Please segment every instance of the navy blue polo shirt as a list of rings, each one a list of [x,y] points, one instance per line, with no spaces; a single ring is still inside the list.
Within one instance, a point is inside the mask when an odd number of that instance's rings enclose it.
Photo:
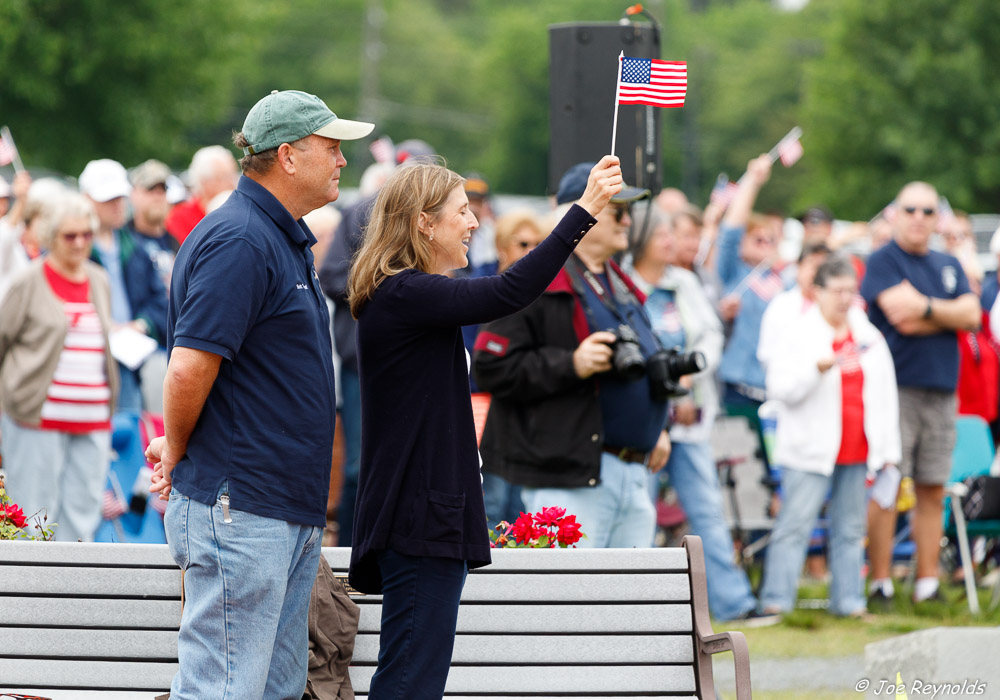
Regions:
[[[956,331],[944,331],[929,335],[905,335],[898,332],[889,322],[876,300],[881,292],[907,279],[920,292],[933,298],[952,299],[971,292],[967,277],[956,257],[935,251],[930,251],[924,255],[914,255],[903,250],[894,240],[870,256],[860,291],[867,304],[870,319],[885,337],[894,361],[897,382],[898,386],[950,391],[956,391],[958,375],[959,355]]]
[[[258,183],[244,176],[233,194],[223,206],[203,219],[181,247],[173,271],[168,314],[168,348],[182,346],[222,355],[220,370],[189,441],[187,452],[172,474],[173,486],[182,494],[206,504],[214,504],[222,484],[227,481],[232,508],[300,524],[325,527],[335,416],[334,382],[328,309],[316,275],[310,246],[316,241],[304,222],[295,220],[280,202]]]
[[[645,376],[633,381],[624,381],[605,373],[598,376],[598,390],[601,409],[605,445],[648,452],[652,450],[666,424],[667,401],[655,401],[650,397],[648,380]],[[647,358],[659,349],[653,336],[653,332],[641,306],[618,299],[616,305],[620,314],[638,335],[642,355]],[[584,282],[584,296],[582,301],[590,311],[586,314],[592,332],[617,329],[621,322],[601,301],[596,292],[588,283]],[[610,290],[607,274],[595,275],[605,290]]]

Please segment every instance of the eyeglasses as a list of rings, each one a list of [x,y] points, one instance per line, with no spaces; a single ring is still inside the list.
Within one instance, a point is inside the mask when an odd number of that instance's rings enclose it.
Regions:
[[[922,212],[924,216],[929,217],[933,215],[936,211],[936,209],[931,207],[924,207],[906,206],[902,208],[906,213],[910,215],[914,215],[918,211]]]
[[[769,237],[758,237],[760,236],[752,238],[754,242],[759,245],[766,245],[771,246],[775,245],[775,241]]]
[[[630,208],[626,205],[613,205],[612,208],[614,218],[616,223],[620,223],[628,212]]]
[[[62,239],[68,242],[73,242],[79,238],[81,238],[85,241],[91,241],[93,237],[93,231],[83,231],[81,232],[65,232],[59,233]]]

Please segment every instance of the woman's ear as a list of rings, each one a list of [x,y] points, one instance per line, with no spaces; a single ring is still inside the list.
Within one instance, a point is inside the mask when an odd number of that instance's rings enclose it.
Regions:
[[[421,211],[418,216],[417,227],[419,232],[423,234],[427,234],[427,227],[429,226],[430,218],[425,211]]]

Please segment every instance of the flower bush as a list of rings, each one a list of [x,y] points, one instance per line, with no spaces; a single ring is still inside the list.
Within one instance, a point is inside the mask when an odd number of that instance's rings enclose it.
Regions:
[[[25,517],[22,508],[12,501],[6,491],[4,480],[0,475],[0,540],[7,540],[22,539],[51,541],[54,536],[55,523],[46,527],[47,516],[38,513]],[[38,535],[29,534],[26,530],[32,520]]]
[[[577,542],[585,536],[576,520],[576,515],[567,515],[563,507],[545,507],[534,515],[522,512],[513,525],[503,520],[490,531],[491,548],[538,548],[575,547]]]

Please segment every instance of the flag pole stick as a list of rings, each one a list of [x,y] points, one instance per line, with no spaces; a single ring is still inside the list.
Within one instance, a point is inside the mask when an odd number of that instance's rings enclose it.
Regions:
[[[0,138],[9,142],[14,154],[13,163],[16,172],[21,173],[25,170],[15,143],[7,126],[3,126],[0,130]]]
[[[772,164],[779,158],[779,154],[780,146],[787,141],[788,141],[800,138],[803,132],[800,127],[796,126],[769,151],[768,155]]]
[[[610,155],[615,155],[617,124],[621,79],[621,74],[623,59],[623,51],[620,51],[618,62],[619,60],[616,82],[616,86],[614,110],[613,129]]]
[[[774,164],[779,157],[779,151],[781,144],[789,140],[800,138],[803,132],[801,128],[797,126],[791,129],[767,154],[772,165]],[[737,184],[741,184],[747,176],[746,172],[738,179]]]

